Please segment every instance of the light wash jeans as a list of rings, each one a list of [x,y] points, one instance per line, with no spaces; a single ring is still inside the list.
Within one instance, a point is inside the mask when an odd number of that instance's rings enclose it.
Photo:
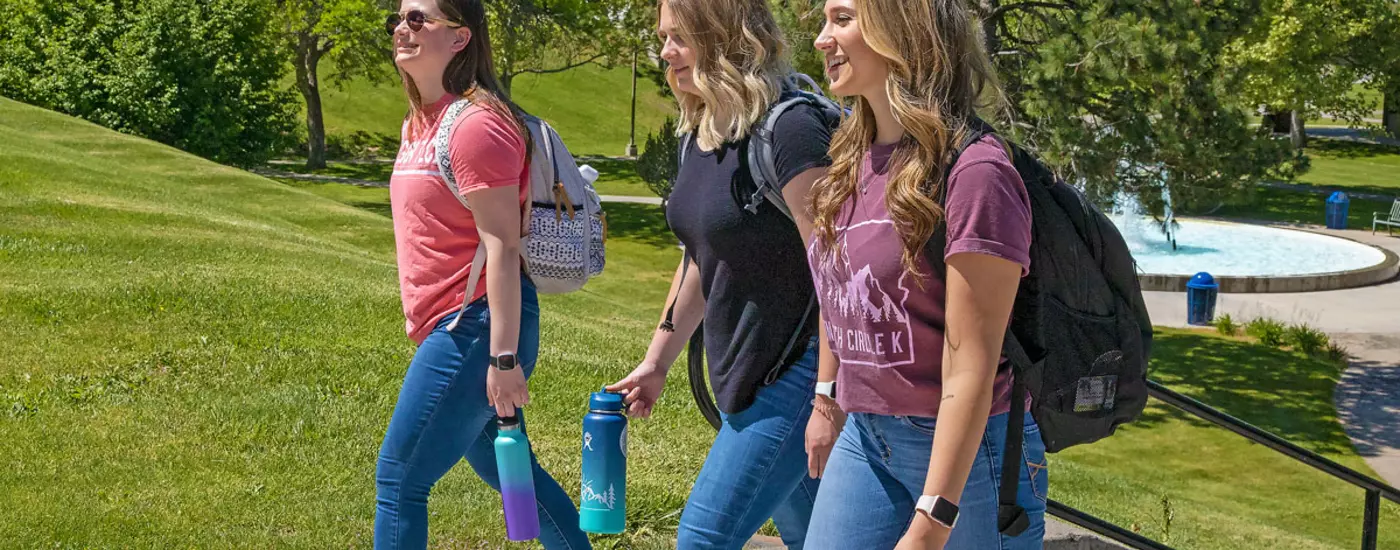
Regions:
[[[887,550],[894,547],[912,522],[916,500],[922,495],[930,458],[935,424],[934,418],[893,416],[853,413],[849,417],[826,466],[807,537],[807,549],[852,549]],[[1025,508],[1031,525],[1015,539],[997,532],[998,497],[1008,414],[990,417],[959,503],[960,515],[945,550],[1022,550],[1043,548],[1048,481],[1044,444],[1037,424],[1029,413],[1025,415],[1022,462],[1017,503]]]
[[[788,550],[802,550],[818,487],[818,480],[808,477],[805,432],[812,408],[817,371],[817,347],[814,339],[805,355],[782,374],[773,384],[759,389],[753,404],[741,412],[723,416],[723,423],[692,490],[680,520],[677,550],[739,550],[771,516]]]

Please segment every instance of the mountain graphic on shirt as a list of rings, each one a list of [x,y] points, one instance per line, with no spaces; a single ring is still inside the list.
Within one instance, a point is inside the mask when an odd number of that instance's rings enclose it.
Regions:
[[[890,296],[884,291],[879,282],[871,273],[871,269],[868,265],[852,275],[851,279],[844,285],[837,284],[828,286],[828,298],[836,302],[839,310],[843,316],[850,318],[858,318],[875,322],[888,322],[907,323],[907,317]]]

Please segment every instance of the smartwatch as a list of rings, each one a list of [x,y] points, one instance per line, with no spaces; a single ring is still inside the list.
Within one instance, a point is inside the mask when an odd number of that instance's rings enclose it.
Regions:
[[[918,500],[915,507],[917,511],[922,512],[938,523],[949,529],[953,528],[957,522],[959,514],[959,507],[941,496],[922,495]]]
[[[490,366],[502,371],[507,371],[515,369],[517,365],[517,360],[514,353],[507,352],[490,358]]]
[[[835,399],[835,381],[827,382],[822,382],[818,381],[815,386],[815,394],[828,397],[828,398]]]

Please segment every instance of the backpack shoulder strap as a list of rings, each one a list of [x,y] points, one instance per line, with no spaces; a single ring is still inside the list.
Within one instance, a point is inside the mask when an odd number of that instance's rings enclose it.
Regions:
[[[442,180],[452,194],[465,207],[470,209],[465,197],[461,194],[456,181],[451,161],[450,147],[452,131],[458,118],[472,105],[469,99],[459,98],[446,108],[443,114],[433,141],[435,152],[435,158]]]
[[[746,160],[756,188],[744,208],[752,214],[756,214],[759,204],[764,200],[771,202],[789,219],[794,219],[789,208],[776,183],[779,178],[777,172],[775,147],[776,127],[782,115],[796,105],[805,104],[824,110],[840,111],[839,107],[822,93],[810,78],[800,72],[790,77],[784,90],[787,96],[768,110],[750,134],[746,155]],[[796,85],[798,80],[805,80],[813,91],[805,91]]]

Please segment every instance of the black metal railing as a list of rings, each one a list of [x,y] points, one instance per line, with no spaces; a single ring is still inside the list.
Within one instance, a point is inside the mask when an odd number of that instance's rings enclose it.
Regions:
[[[1400,504],[1400,490],[1385,483],[1329,459],[1194,399],[1181,394],[1148,379],[1149,395],[1172,407],[1231,431],[1255,443],[1263,445],[1294,460],[1311,466],[1333,477],[1363,489],[1365,493],[1361,549],[1376,550],[1381,497]],[[1052,499],[1047,502],[1047,510],[1052,516],[1098,534],[1135,550],[1172,550],[1171,547],[1059,502]],[[689,342],[688,368],[692,392],[703,415],[717,430],[720,426],[719,413],[705,382],[708,377],[704,365],[702,330],[697,330]]]
[[[1400,490],[1295,444],[1153,381],[1148,380],[1149,395],[1172,407],[1231,431],[1297,461],[1313,467],[1331,476],[1361,488],[1365,493],[1361,549],[1366,550],[1377,550],[1380,499],[1384,497],[1393,502],[1400,503]],[[1053,500],[1047,505],[1050,514],[1060,519],[1084,528],[1136,550],[1171,550],[1170,547]]]

